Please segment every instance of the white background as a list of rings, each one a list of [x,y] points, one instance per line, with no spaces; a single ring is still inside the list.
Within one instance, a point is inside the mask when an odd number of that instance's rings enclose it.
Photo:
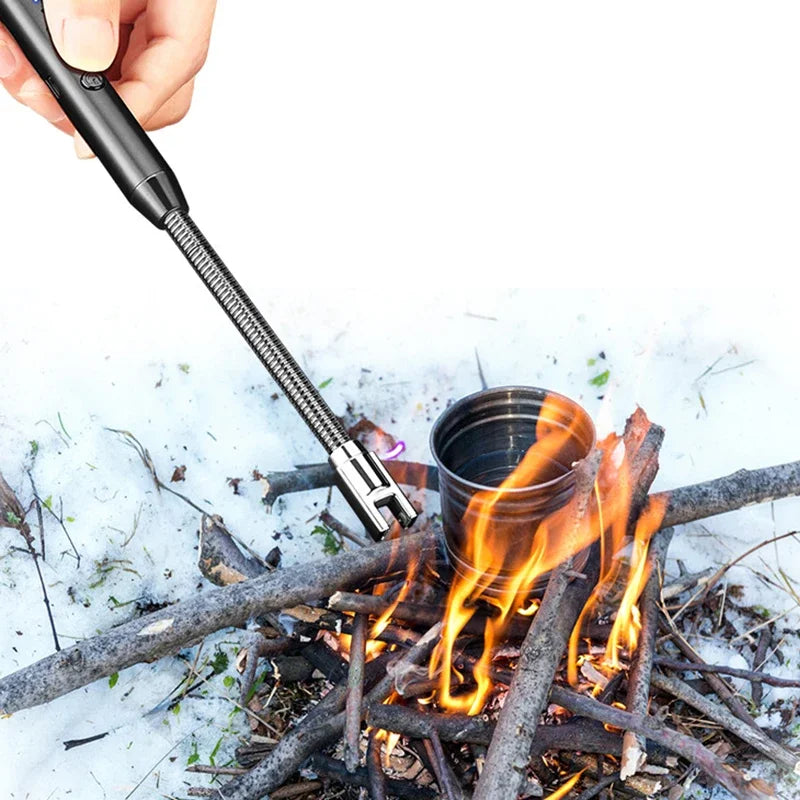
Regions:
[[[795,4],[631,4],[261,3],[223,0],[192,113],[181,125],[155,135],[186,189],[195,219],[317,383],[333,377],[324,395],[339,413],[348,401],[409,443],[408,456],[426,461],[429,424],[449,400],[479,388],[474,353],[478,349],[489,384],[526,383],[558,389],[582,401],[604,429],[620,425],[637,402],[668,429],[658,486],[664,488],[800,457],[796,302],[800,50],[796,42],[800,14]],[[224,479],[320,459],[321,452],[249,353],[169,241],[128,207],[98,163],[78,163],[68,141],[31,112],[0,96],[0,469],[27,502],[30,440],[40,444],[34,472],[41,494],[63,499],[83,561],[76,571],[57,528],[49,527],[46,578],[64,643],[124,620],[126,611],[109,609],[108,596],[176,599],[196,591],[195,514],[170,497],[158,496],[135,457],[103,427],[129,428],[149,447],[164,480],[178,463],[188,465],[185,492],[223,516],[242,538],[266,552],[276,531],[291,525],[296,539],[279,541],[288,563],[320,553],[307,521],[325,497],[300,495],[265,519],[255,483],[234,498]],[[179,681],[184,665],[170,659],[124,672],[115,690],[104,682],[1,722],[0,746],[10,754],[9,797],[123,797],[173,745],[176,762],[165,761],[133,797],[154,796],[157,773],[162,791],[180,793],[193,729],[204,761],[230,711],[224,700],[185,703],[180,716],[140,719]],[[0,595],[9,620],[0,632],[0,675],[50,653],[52,644],[32,568],[8,529],[0,529]],[[767,537],[798,526],[799,503],[788,501],[680,530],[671,551],[697,568],[720,563]],[[746,586],[745,600],[784,612],[788,599],[769,594],[748,568],[731,577]],[[95,559],[128,557],[139,575],[116,574],[94,591]],[[59,742],[105,730],[110,722],[124,727],[103,741],[65,754]],[[795,569],[798,553],[788,544],[764,557]],[[607,365],[611,376],[602,401],[588,381]],[[139,512],[137,537],[123,550],[123,535]],[[68,585],[92,606],[70,602]],[[59,412],[71,439],[57,436]],[[607,361],[587,366],[603,350]]]

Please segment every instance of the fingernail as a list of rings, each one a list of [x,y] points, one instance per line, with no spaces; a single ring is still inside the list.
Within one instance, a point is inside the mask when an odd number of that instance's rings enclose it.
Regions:
[[[22,84],[18,91],[19,99],[26,105],[51,123],[59,122],[65,118],[65,114],[52,95],[48,92],[39,78],[31,77]]]
[[[62,26],[62,57],[72,65],[88,71],[101,71],[108,68],[116,55],[116,44],[113,25],[109,19],[83,16],[64,19]]]
[[[93,158],[94,154],[80,134],[76,132],[74,135],[74,146],[75,152],[78,158],[83,160]]]
[[[4,42],[0,40],[0,79],[5,79],[11,76],[15,71],[17,66],[14,54],[9,46]]]

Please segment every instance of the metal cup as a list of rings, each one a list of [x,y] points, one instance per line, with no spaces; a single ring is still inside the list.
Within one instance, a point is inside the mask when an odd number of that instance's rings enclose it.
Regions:
[[[575,479],[572,465],[590,453],[595,443],[595,428],[587,412],[575,402],[561,395],[534,387],[510,386],[489,389],[467,396],[445,410],[433,426],[430,439],[431,450],[439,470],[439,487],[446,551],[452,566],[459,574],[466,575],[475,570],[465,557],[465,543],[474,527],[481,503],[470,509],[470,502],[477,492],[496,490],[520,462],[536,438],[536,428],[546,397],[555,398],[559,414],[550,423],[565,430],[572,426],[572,433],[555,459],[542,463],[539,482],[532,486],[504,489],[492,509],[493,530],[506,542],[504,558],[491,590],[500,593],[510,577],[523,567],[530,553],[532,540],[540,521],[568,502],[574,493]]]

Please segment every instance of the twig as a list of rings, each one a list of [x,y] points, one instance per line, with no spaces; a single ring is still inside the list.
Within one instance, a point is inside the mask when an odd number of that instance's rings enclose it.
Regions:
[[[744,741],[785,769],[800,775],[800,758],[768,737],[759,729],[755,729],[741,721],[725,708],[710,701],[690,686],[676,678],[654,672],[652,678],[653,685],[688,704]]]
[[[320,521],[332,530],[340,535],[340,536],[349,540],[361,547],[367,546],[371,541],[353,531],[332,515],[329,509],[323,509],[319,515]]]
[[[481,362],[478,351],[476,346],[475,351],[475,356],[479,380],[480,381],[481,389],[485,390],[489,387],[485,377]]]
[[[285,652],[295,643],[287,637],[280,637],[272,639],[267,638],[257,631],[247,631],[244,645],[247,650],[247,655],[245,669],[241,679],[240,704],[244,707],[248,703],[255,680],[258,662],[260,658],[277,655]]]
[[[667,507],[661,526],[670,527],[739,509],[746,506],[794,496],[800,494],[800,461],[752,470],[740,470],[727,476],[650,495],[650,503],[667,501]],[[269,511],[280,496],[287,493],[330,487],[335,484],[333,469],[327,464],[310,464],[291,471],[269,473],[264,477],[265,489],[263,501]],[[385,465],[394,478],[405,485],[438,491],[438,471],[435,466],[403,461],[388,461]]]
[[[230,800],[257,800],[285,782],[311,754],[326,746],[342,735],[346,712],[341,709],[345,699],[341,695],[341,703],[333,707],[335,714],[326,716],[317,715],[286,734],[268,756],[245,775],[234,779],[220,790],[220,796]],[[387,665],[387,673],[367,694],[364,701],[366,705],[382,702],[395,687],[395,675],[427,658],[441,630],[441,622],[426,633],[412,649]],[[347,555],[352,559],[373,547]]]
[[[179,498],[203,515],[207,510],[198,505],[189,498],[181,493],[173,489],[162,481],[157,473],[154,462],[148,451],[131,432],[125,430],[110,428],[106,427],[105,430],[115,433],[122,438],[123,441],[134,450],[150,473],[156,487],[159,491],[164,490]]]
[[[0,473],[0,527],[8,527],[16,529],[25,540],[27,551],[33,560],[39,581],[55,647],[56,653],[61,650],[50,603],[39,560],[39,556],[34,546],[34,539],[29,526],[25,519],[26,515],[24,510],[16,495]]]
[[[402,602],[394,604],[380,595],[373,595],[339,591],[332,594],[328,601],[328,608],[335,611],[362,614],[378,617],[391,608],[392,612],[392,619],[428,627],[442,619],[445,611],[444,606]],[[484,634],[487,618],[486,614],[478,612],[463,626],[462,635],[480,636]],[[518,640],[524,638],[530,625],[529,618],[514,617],[509,624],[506,634],[509,640]]]
[[[284,786],[277,789],[270,794],[269,800],[289,800],[307,795],[323,789],[323,784],[319,781],[305,781],[298,783]],[[218,788],[204,787],[190,787],[187,791],[187,795],[195,797],[207,797],[218,798],[223,797]]]
[[[444,751],[441,741],[435,728],[432,728],[428,737],[425,741],[425,746],[434,769],[441,793],[449,800],[460,800],[463,796],[452,769]]]
[[[772,637],[771,631],[769,627],[764,627],[760,633],[753,659],[753,671],[763,675],[763,671],[771,643]],[[760,707],[763,699],[763,687],[762,682],[754,677],[751,681],[751,697],[753,702],[756,707]]]
[[[187,772],[216,775],[238,775],[246,773],[246,769],[239,767],[218,766],[212,765],[193,764],[185,768]]]
[[[728,476],[654,495],[668,498],[668,503],[662,526],[669,527],[739,509],[746,506],[800,494],[800,461],[753,470],[740,470]]]
[[[758,729],[757,725],[735,693],[719,675],[712,671],[704,672],[706,681],[735,716],[752,727]],[[671,631],[673,641],[689,661],[701,667],[706,663],[678,630],[673,621],[662,606],[662,619],[666,619],[666,623]]]
[[[721,567],[706,581],[702,585],[700,589],[691,596],[672,617],[673,622],[677,620],[684,610],[694,603],[703,600],[714,585],[734,566],[755,552],[764,547],[787,538],[796,538],[798,535],[797,531],[791,531],[784,534],[770,538],[752,547],[734,559],[728,562]]]
[[[522,644],[515,674],[498,720],[495,734],[489,747],[483,771],[475,789],[474,800],[498,800],[516,796],[525,779],[531,747],[541,712],[547,700],[548,691],[580,608],[573,619],[565,619],[564,606],[570,581],[564,573],[573,566],[571,556],[554,570],[548,582],[541,604],[534,617],[528,634]],[[574,542],[585,519],[602,453],[596,450],[575,467],[575,495],[565,508],[563,535]],[[570,552],[575,549],[567,545],[564,550]],[[579,581],[572,586],[582,586]]]
[[[296,469],[282,472],[270,472],[262,478],[264,486],[263,502],[269,513],[280,496],[284,494],[322,488],[328,488],[335,485],[335,473],[328,463],[305,465]],[[395,480],[402,484],[417,487],[438,490],[438,471],[436,467],[413,462],[394,460],[383,464]]]
[[[434,729],[441,740],[459,743],[466,743],[488,746],[492,738],[495,725],[485,716],[468,716],[461,714],[445,714],[428,711],[419,711],[408,706],[379,704],[370,706],[367,710],[367,721],[369,725],[417,739],[429,738]],[[607,754],[617,757],[621,755],[621,736],[604,728],[601,724],[591,720],[574,718],[566,725],[541,724],[537,726],[531,749],[532,754],[553,750],[576,751]],[[668,753],[654,743],[648,743],[648,760],[653,763],[663,763]]]
[[[348,785],[369,788],[369,778],[367,768],[359,767],[355,773],[348,772],[343,762],[320,753],[315,753],[306,762],[309,769],[320,776]],[[391,796],[413,800],[434,800],[437,796],[435,792],[429,788],[419,786],[408,780],[386,779],[386,791]],[[270,796],[274,798],[274,793]]]
[[[599,779],[595,785],[583,791],[575,800],[591,800],[600,794],[605,789],[621,779],[619,770],[614,772]]]
[[[152,660],[173,653],[221,629],[245,624],[251,616],[327,596],[342,586],[358,583],[406,564],[410,556],[420,557],[421,550],[434,547],[433,539],[420,534],[409,534],[398,539],[379,543],[366,548],[307,564],[301,564],[272,572],[251,580],[211,590],[81,642],[0,679],[0,712],[9,713],[47,702],[66,693],[139,662]]]
[[[40,552],[42,560],[46,562],[46,555],[42,506],[37,495],[37,491],[31,468],[27,472],[34,497],[40,541]]]
[[[369,735],[366,762],[369,781],[369,794],[371,800],[386,800],[387,795],[386,788],[386,777],[381,764],[381,744],[377,730],[372,730]],[[348,767],[348,771],[352,773],[355,770]]]
[[[76,559],[76,567],[80,567],[81,560],[81,556],[64,521],[63,514],[63,500],[58,514],[54,511],[50,502],[45,503],[34,489],[34,498],[37,503],[38,514],[41,514],[41,507],[45,508],[50,515],[56,520],[66,537],[72,551],[71,555]]]
[[[793,688],[800,687],[800,679],[783,678],[756,670],[747,670],[723,665],[689,662],[662,656],[655,656],[654,663],[658,666],[677,671],[687,672],[692,671],[703,673],[716,673],[744,679],[757,684],[766,684],[778,687]]]
[[[625,708],[633,714],[646,714],[649,706],[650,678],[652,672],[659,617],[659,601],[662,577],[668,549],[674,529],[668,528],[656,533],[650,543],[648,554],[649,577],[640,600],[640,606],[642,626],[628,679],[628,688]],[[620,776],[623,781],[635,774],[644,765],[646,758],[645,741],[642,737],[630,731],[625,731],[623,738],[623,748],[620,769]]]
[[[227,528],[221,516],[202,514],[199,532],[199,546],[198,567],[203,576],[216,585],[223,586],[258,577],[269,570],[264,563],[242,552],[235,538]]]
[[[773,789],[759,779],[748,779],[740,772],[729,766],[696,739],[669,728],[650,716],[630,714],[615,707],[603,705],[592,698],[584,696],[558,686],[552,686],[551,701],[573,712],[626,730],[631,730],[659,742],[696,765],[715,781],[724,787],[739,800],[765,800],[774,796]]]
[[[347,681],[348,685],[345,708],[344,739],[344,761],[348,771],[353,772],[358,767],[360,759],[360,750],[359,743],[361,735],[362,705],[364,685],[364,674],[365,654],[368,619],[365,615],[357,614],[353,624],[350,648],[350,660]]]
[[[715,571],[712,566],[704,570],[694,573],[689,573],[682,575],[675,580],[663,586],[661,593],[662,601],[666,602],[701,584],[705,583]]]

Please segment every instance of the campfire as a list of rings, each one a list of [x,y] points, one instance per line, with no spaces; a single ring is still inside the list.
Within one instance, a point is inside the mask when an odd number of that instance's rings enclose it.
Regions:
[[[770,625],[754,619],[751,631],[731,642],[753,665],[748,671],[705,662],[691,646],[689,634],[711,617],[721,636],[732,630],[721,582],[730,564],[715,572],[668,574],[665,561],[675,525],[800,492],[800,464],[765,468],[663,493],[650,493],[665,432],[637,408],[622,431],[597,441],[590,418],[577,404],[555,393],[514,387],[485,391],[451,406],[433,428],[434,466],[394,460],[386,463],[396,481],[441,495],[441,516],[422,507],[422,522],[413,533],[396,530],[383,542],[371,545],[324,510],[324,529],[351,545],[347,552],[319,562],[284,568],[242,550],[219,517],[202,518],[200,570],[220,588],[121,625],[0,680],[0,710],[7,713],[44,702],[139,661],[160,658],[227,626],[241,627],[239,704],[250,720],[251,737],[239,747],[235,766],[194,763],[188,771],[214,776],[212,785],[190,787],[188,795],[244,800],[259,798],[350,796],[504,800],[516,797],[682,797],[692,783],[721,786],[742,800],[776,796],[770,783],[747,772],[755,757],[766,758],[777,772],[800,773],[800,756],[763,731],[754,721],[765,685],[800,687],[800,681],[772,676],[763,669],[772,644]],[[288,492],[331,486],[333,476],[327,465],[262,476],[267,508]],[[8,485],[0,483],[1,514],[30,538],[24,511]],[[728,682],[731,676],[751,681],[753,700],[749,708]],[[324,692],[311,689],[314,670],[327,678]],[[795,710],[782,708],[787,722]]]

